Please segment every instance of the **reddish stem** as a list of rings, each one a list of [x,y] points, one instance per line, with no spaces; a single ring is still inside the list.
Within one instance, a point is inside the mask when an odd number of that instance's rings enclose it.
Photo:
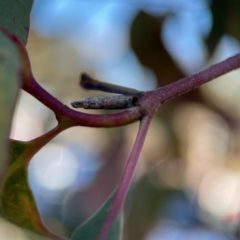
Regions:
[[[240,54],[238,54],[225,60],[219,63],[213,65],[203,71],[184,78],[177,81],[168,85],[158,89],[152,92],[148,92],[154,100],[159,102],[159,104],[163,104],[165,102],[185,93],[194,89],[224,74],[236,69],[240,67]]]
[[[99,240],[103,240],[107,239],[108,234],[113,223],[118,213],[122,208],[129,188],[138,160],[141,150],[143,146],[146,135],[152,119],[152,117],[146,116],[141,120],[138,133],[133,147],[122,176],[116,194],[115,198],[110,208],[109,213],[105,221],[102,229],[99,236]]]
[[[24,154],[28,155],[25,158],[30,160],[33,156],[34,155],[44,146],[60,133],[66,129],[66,127],[61,125],[62,124],[58,124],[57,126],[52,129],[48,132],[39,137],[36,138],[28,142],[30,145],[29,149],[24,153]],[[30,155],[32,157],[29,157],[29,153]]]
[[[115,114],[103,115],[94,115],[77,112],[64,105],[42,88],[35,80],[32,75],[30,63],[26,49],[16,37],[8,31],[1,28],[4,33],[16,43],[22,55],[22,58],[24,62],[22,71],[23,89],[31,94],[48,107],[55,112],[58,120],[64,121],[69,127],[79,125],[93,127],[110,127],[126,125],[139,119],[142,115],[139,110],[139,108],[132,109]],[[154,91],[149,91],[141,101],[144,105],[145,100],[161,104],[168,100],[183,94],[193,89],[198,87],[207,82],[239,67],[240,67],[240,54],[236,55],[210,67],[202,72],[197,73]]]
[[[134,122],[140,118],[141,114],[138,107],[135,107],[118,113],[102,115],[98,114],[88,114],[76,111],[71,109],[67,106],[62,103],[50,94],[37,83],[33,77],[30,81],[23,85],[23,89],[29,93],[50,109],[56,114],[58,121],[63,122],[68,127],[78,126],[99,127],[115,127],[125,125]]]
[[[106,115],[88,114],[75,111],[69,108],[63,104],[51,95],[38,84],[33,77],[28,81],[24,81],[23,89],[25,90],[35,97],[45,105],[52,110],[53,110],[56,115],[58,120],[63,121],[70,127],[79,125],[83,126],[96,127],[112,127],[125,125],[133,122],[139,119],[142,115],[139,108],[133,108],[119,113]],[[230,58],[229,58],[222,62],[214,65],[203,71],[192,75],[154,91],[147,92],[140,102],[140,105],[150,101],[158,104],[159,105],[166,101],[183,94],[230,71],[234,70],[240,66],[240,54],[238,54]]]
[[[31,71],[31,65],[29,59],[28,54],[24,45],[20,42],[18,38],[11,33],[4,29],[0,27],[0,31],[4,32],[17,46],[21,55],[22,65],[19,74],[22,81],[22,88],[49,108],[55,113],[58,121],[62,123],[68,127],[77,126],[102,127],[113,127],[120,126],[132,123],[141,118],[141,114],[138,107],[136,107],[119,113],[113,114],[104,115],[88,114],[75,111],[69,108],[63,104],[55,98],[44,89],[40,86],[34,78]]]

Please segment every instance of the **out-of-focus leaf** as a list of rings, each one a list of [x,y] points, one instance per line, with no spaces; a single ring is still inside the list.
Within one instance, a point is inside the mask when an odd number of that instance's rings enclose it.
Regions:
[[[132,24],[131,29],[131,45],[133,50],[140,61],[143,65],[151,69],[156,74],[158,81],[158,85],[161,86],[167,85],[185,76],[184,74],[174,61],[170,55],[165,48],[161,39],[161,29],[164,19],[163,17],[158,18],[150,15],[142,11],[140,11],[135,18]],[[165,114],[171,114],[176,105],[184,101],[191,101],[202,102],[203,100],[198,88],[168,102],[160,108],[165,110]]]
[[[108,199],[98,211],[88,220],[77,228],[74,232],[71,237],[71,240],[82,240],[80,239],[86,240],[84,239],[98,240],[100,232],[102,228],[103,224],[107,217],[108,212],[113,201],[114,197],[114,195],[113,195],[108,198]],[[122,217],[122,213],[120,213],[113,224],[109,233],[107,240],[121,240],[122,223],[121,219]]]
[[[131,40],[131,46],[136,55],[140,61],[144,66],[148,67],[153,70],[156,75],[158,79],[159,85],[163,86],[179,79],[185,76],[180,69],[175,63],[169,54],[166,50],[161,40],[160,34],[161,32],[161,28],[164,18],[159,19],[144,12],[140,11],[133,21],[131,28],[130,36]]]
[[[0,116],[0,178],[6,169],[8,156],[7,149],[7,141],[9,136],[11,125],[13,112],[15,105],[19,89],[20,75],[19,76],[21,65],[21,60],[20,55],[18,49],[15,45],[4,33],[0,32],[0,87],[1,91],[0,98],[0,107],[1,111]]]
[[[1,0],[0,3],[0,26],[1,26],[18,37],[23,44],[26,45],[28,36],[30,21],[30,13],[33,1],[34,0]]]
[[[175,189],[165,188],[159,188],[153,185],[147,176],[144,176],[138,183],[134,190],[126,201],[126,205],[130,204],[130,213],[125,224],[126,229],[127,233],[127,239],[135,239],[142,240],[146,239],[146,236],[148,232],[153,226],[157,219],[161,218],[161,209],[164,209],[164,205],[166,202],[166,200],[173,196],[181,195],[183,193],[180,191]]]
[[[227,7],[228,11],[227,20],[227,25],[228,33],[233,36],[239,41],[240,41],[240,5],[240,1],[238,0],[230,1],[224,0],[226,1],[228,5]]]
[[[4,30],[0,31],[0,86],[1,90],[0,99],[1,114],[0,115],[0,162],[1,180],[0,184],[1,208],[1,212],[4,217],[15,224],[46,236],[56,237],[46,229],[41,220],[32,194],[28,184],[27,173],[28,163],[39,148],[35,143],[24,143],[13,141],[9,144],[9,140],[8,140],[13,112],[18,92],[20,82],[25,78],[30,70],[28,69],[29,65],[26,64],[26,56],[16,38]],[[9,158],[10,166],[6,168],[8,158]],[[61,238],[53,238],[57,240]]]
[[[212,54],[216,47],[220,39],[226,32],[226,21],[227,9],[228,1],[224,0],[212,0],[211,3],[212,21],[212,28],[210,33],[206,41],[210,54]]]
[[[206,41],[210,54],[212,54],[216,47],[219,41],[224,34],[228,34],[231,35],[240,41],[240,29],[239,25],[240,21],[240,1],[238,0],[229,1],[227,0],[212,0],[210,5],[211,9],[213,22],[211,31]]]

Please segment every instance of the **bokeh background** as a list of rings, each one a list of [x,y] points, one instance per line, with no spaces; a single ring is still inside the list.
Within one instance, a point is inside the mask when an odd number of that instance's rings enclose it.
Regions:
[[[90,92],[82,90],[78,85],[80,72],[86,72],[97,79],[142,90],[151,90],[165,85],[203,69],[240,51],[240,1],[216,0],[167,0],[35,0],[31,16],[31,29],[27,45],[34,75],[38,82],[53,95],[71,108],[70,102],[86,97],[104,95],[100,92]],[[210,240],[239,239],[240,201],[240,92],[239,69],[223,76],[191,92],[166,103],[159,109],[149,131],[125,206],[124,240]],[[77,127],[65,131],[55,138],[34,156],[29,167],[29,179],[41,216],[50,229],[68,237],[73,230],[95,212],[117,185],[138,129],[138,122],[128,126],[110,129],[100,129]],[[57,124],[52,112],[23,90],[19,97],[11,133],[12,138],[25,141],[33,139],[45,133]],[[100,113],[104,111],[93,111]]]

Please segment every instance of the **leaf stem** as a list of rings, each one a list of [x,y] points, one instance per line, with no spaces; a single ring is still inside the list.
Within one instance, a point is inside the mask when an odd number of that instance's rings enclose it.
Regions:
[[[48,132],[42,135],[41,136],[31,140],[31,141],[27,142],[32,145],[31,146],[29,149],[35,153],[38,151],[49,142],[60,133],[66,129],[68,127],[63,126],[60,124],[57,125],[57,126],[52,129]]]
[[[141,121],[138,133],[133,147],[122,176],[116,194],[115,198],[110,208],[109,213],[105,221],[102,229],[99,236],[99,240],[106,240],[111,227],[117,215],[122,208],[128,191],[130,186],[131,181],[134,173],[135,168],[136,168],[139,156],[144,143],[145,138],[152,119],[152,117],[148,116],[144,116]]]

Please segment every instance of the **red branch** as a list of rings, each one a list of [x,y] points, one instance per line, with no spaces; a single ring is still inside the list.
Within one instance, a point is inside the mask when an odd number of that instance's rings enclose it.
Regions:
[[[198,87],[207,82],[239,67],[240,67],[240,54],[236,55],[210,67],[202,72],[197,73],[154,91],[147,92],[140,102],[140,108],[136,107],[119,113],[106,115],[87,114],[75,111],[67,107],[47,92],[37,83],[32,75],[30,63],[26,49],[18,39],[12,34],[5,30],[1,29],[4,33],[16,43],[21,53],[24,62],[23,66],[24,68],[22,73],[23,83],[23,89],[32,95],[49,108],[56,114],[57,120],[65,123],[68,127],[80,125],[82,126],[97,127],[112,127],[125,125],[131,123],[140,119],[144,114],[142,106],[149,106],[158,104],[159,105],[166,101],[183,94],[193,89]]]
[[[140,153],[144,143],[144,141],[152,119],[152,117],[146,116],[141,120],[138,133],[133,147],[122,176],[116,194],[115,198],[110,208],[109,213],[105,221],[99,237],[99,240],[103,240],[107,239],[107,236],[112,225],[118,213],[121,209],[122,208],[133,176],[138,160]]]
[[[112,114],[89,114],[76,111],[71,109],[67,106],[62,103],[50,94],[37,83],[33,77],[32,77],[30,81],[23,85],[23,89],[29,93],[54,112],[58,121],[65,124],[66,128],[77,126],[100,127],[113,127],[122,126],[137,121],[141,117],[141,113],[138,107],[135,107],[118,113]]]
[[[240,53],[219,63],[214,65],[203,71],[192,75],[154,91],[147,92],[140,102],[140,107],[136,107],[119,113],[104,115],[88,114],[75,111],[63,104],[46,91],[37,83],[32,75],[30,63],[27,52],[23,44],[11,33],[1,28],[0,30],[6,34],[16,45],[19,49],[22,56],[23,64],[22,74],[23,84],[22,88],[32,95],[49,108],[55,113],[58,121],[64,122],[65,126],[70,127],[79,125],[93,127],[114,127],[128,124],[138,120],[145,114],[144,111],[147,108],[141,106],[156,106],[156,104],[160,105],[166,101],[176,97],[202,85],[203,84],[237,68],[240,67]]]
[[[236,55],[210,67],[203,71],[192,75],[160,88],[156,90],[147,92],[140,102],[140,108],[136,107],[119,113],[103,115],[97,114],[88,114],[75,111],[60,102],[40,86],[32,76],[31,80],[24,83],[23,88],[32,95],[49,108],[54,111],[58,120],[62,120],[69,127],[80,125],[82,126],[97,127],[115,127],[125,125],[134,122],[141,118],[143,112],[142,106],[147,106],[151,108],[152,105],[161,104],[200,86],[218,77],[239,67],[240,67],[240,54]]]
[[[154,100],[159,102],[161,104],[176,97],[194,89],[224,74],[236,69],[240,67],[240,54],[238,54],[225,60],[219,63],[213,65],[203,71],[184,78],[177,81],[154,91],[149,93]]]

